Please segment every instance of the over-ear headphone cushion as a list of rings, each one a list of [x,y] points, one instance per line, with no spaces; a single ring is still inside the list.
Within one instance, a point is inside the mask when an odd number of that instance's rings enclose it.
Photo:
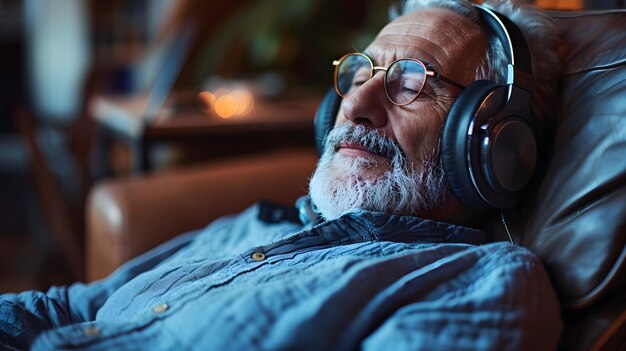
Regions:
[[[336,118],[341,102],[341,98],[332,87],[325,95],[315,115],[314,123],[315,141],[317,150],[319,155],[322,155],[324,148],[324,141],[327,135],[334,126]]]
[[[443,169],[451,189],[458,199],[468,206],[488,207],[488,205],[483,199],[472,180],[470,158],[471,146],[469,142],[468,132],[476,114],[484,100],[494,91],[501,86],[490,81],[484,80],[477,80],[465,89],[457,99],[449,112],[442,132],[441,147]]]

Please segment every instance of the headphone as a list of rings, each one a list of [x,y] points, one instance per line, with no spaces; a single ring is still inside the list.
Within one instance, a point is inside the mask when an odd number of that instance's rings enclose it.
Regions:
[[[509,208],[515,205],[524,189],[531,179],[537,163],[536,121],[531,108],[531,98],[533,87],[533,79],[530,52],[522,33],[513,22],[504,16],[482,6],[474,5],[478,12],[481,22],[488,27],[502,44],[508,60],[505,85],[486,80],[478,80],[469,85],[459,96],[449,112],[443,129],[440,143],[443,169],[451,189],[457,198],[467,206],[486,208]],[[315,117],[314,125],[317,151],[322,155],[325,137],[333,127],[342,100],[331,87],[324,97]]]

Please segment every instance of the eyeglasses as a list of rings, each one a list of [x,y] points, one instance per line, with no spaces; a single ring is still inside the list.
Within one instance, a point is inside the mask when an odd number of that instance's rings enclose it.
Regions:
[[[425,84],[427,77],[432,77],[441,80],[461,89],[465,89],[466,87],[443,76],[433,70],[421,61],[414,59],[399,59],[391,63],[387,68],[383,67],[375,66],[369,57],[360,53],[350,53],[345,55],[338,60],[333,61],[333,66],[335,66],[334,77],[334,86],[338,95],[344,98],[354,91],[372,77],[379,70],[385,71],[384,82],[384,87],[387,98],[394,104],[400,106],[405,106],[415,101],[421,92]]]

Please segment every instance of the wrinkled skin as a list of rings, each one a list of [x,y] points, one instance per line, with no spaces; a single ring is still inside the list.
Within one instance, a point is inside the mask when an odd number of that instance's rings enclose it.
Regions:
[[[373,59],[375,65],[386,67],[395,60],[401,58],[416,58],[433,67],[435,71],[448,78],[466,86],[473,83],[477,68],[482,64],[487,47],[487,37],[480,27],[469,19],[446,9],[422,9],[398,18],[384,27],[376,38],[364,52]],[[383,85],[384,72],[379,72],[355,91],[343,99],[335,124],[346,123],[364,124],[391,138],[398,143],[414,168],[418,169],[423,161],[431,159],[438,148],[442,128],[448,112],[457,96],[461,93],[461,89],[442,81],[429,77],[421,94],[415,102],[405,106],[396,106],[387,99]],[[340,145],[332,162],[345,162],[345,157],[365,157],[376,161],[374,166],[368,168],[366,176],[372,180],[382,175],[388,167],[389,163],[383,156],[375,155],[354,145]],[[462,224],[470,209],[464,209],[458,201],[452,197],[451,201],[437,205],[427,213],[416,213],[415,215],[431,219]],[[338,173],[342,172],[342,167],[335,167]],[[345,175],[337,174],[339,179]]]

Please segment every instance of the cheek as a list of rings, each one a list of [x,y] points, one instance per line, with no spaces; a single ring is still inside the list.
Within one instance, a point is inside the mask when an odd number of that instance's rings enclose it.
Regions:
[[[444,122],[447,117],[447,111],[445,111],[438,105],[432,101],[426,101],[420,102],[418,101],[413,103],[413,108],[403,107],[395,108],[388,112],[389,120],[386,126],[383,128],[387,134],[392,136],[400,145],[407,156],[408,160],[418,163],[423,160],[430,160],[434,152],[438,149],[442,130]],[[335,123],[336,125],[348,121],[344,116],[342,107],[340,107]]]
[[[424,160],[430,160],[439,146],[441,133],[446,115],[428,106],[423,106],[408,114],[403,116],[402,120],[394,130],[397,139],[410,161],[419,163]]]
[[[335,125],[337,125],[343,122],[346,122],[347,120],[344,116],[343,109],[344,108],[340,105],[335,121]]]

